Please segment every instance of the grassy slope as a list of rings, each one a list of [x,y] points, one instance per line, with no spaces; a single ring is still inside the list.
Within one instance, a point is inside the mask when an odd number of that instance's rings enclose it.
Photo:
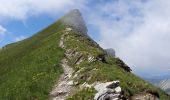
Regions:
[[[0,51],[0,99],[3,100],[8,99],[17,100],[30,99],[28,100],[35,99],[42,100],[47,99],[50,91],[55,81],[63,71],[59,64],[64,55],[64,50],[58,47],[59,40],[63,30],[64,26],[59,21],[46,29],[40,32],[32,37],[20,42],[14,43],[7,46]],[[107,59],[108,63],[98,62],[89,63],[85,61],[79,65],[74,65],[70,60],[70,64],[74,67],[76,71],[82,68],[84,68],[81,73],[81,77],[85,77],[91,74],[92,78],[87,83],[92,83],[96,81],[108,81],[117,80],[117,79],[121,81],[121,85],[127,96],[147,90],[157,91],[160,95],[162,100],[167,100],[167,97],[164,92],[147,83],[143,80],[130,73],[128,73],[121,69],[119,66],[116,58],[112,58],[108,56]],[[82,52],[85,57],[88,53],[94,56],[97,56],[104,53],[102,49],[97,47],[93,45],[90,40],[79,35],[72,33],[66,41],[67,48],[76,48],[78,52]],[[68,99],[72,100],[87,100],[93,98],[95,91],[94,89],[84,89],[79,92],[73,96]],[[80,83],[87,81],[86,78],[82,79],[78,78],[74,80],[76,80]],[[98,70],[91,70],[96,69]]]
[[[50,91],[55,81],[63,71],[59,64],[60,64],[61,59],[63,58],[64,52],[62,49],[58,47],[58,45],[60,38],[61,32],[59,31],[63,29],[62,25],[59,21],[50,26],[46,29],[33,36],[32,37],[22,41],[5,46],[0,52],[0,100],[22,100],[26,99],[29,100],[34,99],[42,100],[47,99]]]
[[[83,69],[79,78],[75,79],[77,81],[80,83],[88,82],[90,84],[97,81],[102,81],[104,82],[116,80],[120,80],[120,84],[125,93],[126,96],[128,97],[134,95],[134,94],[143,92],[150,91],[159,93],[160,97],[161,100],[168,100],[169,97],[166,94],[166,93],[150,84],[146,82],[142,79],[136,76],[131,73],[125,71],[119,67],[119,61],[117,58],[113,58],[109,56],[106,57],[107,63],[104,63],[100,61],[90,63],[86,61],[83,62],[79,65],[73,65],[75,70],[79,70],[79,69],[83,68]],[[79,35],[73,34],[69,36],[68,37],[66,41],[67,46],[65,46],[69,49],[72,48],[76,48],[78,52],[79,51],[82,52],[84,55],[85,56],[88,54],[90,54],[94,56],[96,56],[104,53],[102,49],[98,48],[88,39]],[[84,89],[82,90],[81,90],[76,94],[69,98],[69,100],[86,100],[93,99],[95,91],[94,89]],[[90,81],[89,79],[88,81],[88,77],[91,77]],[[81,42],[81,46],[80,44]]]

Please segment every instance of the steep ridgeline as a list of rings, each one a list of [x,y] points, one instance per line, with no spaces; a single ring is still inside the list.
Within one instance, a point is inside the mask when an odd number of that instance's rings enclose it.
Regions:
[[[35,35],[29,38],[22,41],[5,46],[4,48],[0,50],[0,100],[21,100],[25,99],[32,100],[44,100],[48,99],[57,100],[125,100],[129,99],[134,100],[169,100],[169,96],[163,91],[146,82],[142,79],[138,77],[131,73],[131,69],[120,59],[110,54],[102,48],[88,36],[86,26],[81,14],[78,10],[72,10],[67,14],[56,22],[45,29],[39,32]]]
[[[164,90],[170,95],[170,79],[165,79],[167,80],[162,80],[158,85],[160,88]]]
[[[124,63],[121,59],[117,58],[117,62],[118,62],[120,67],[128,72],[131,72],[132,71],[130,67]],[[115,50],[111,48],[109,49],[105,49],[106,54],[114,58],[116,57],[115,52]]]
[[[80,34],[85,35],[87,35],[87,29],[84,19],[82,17],[81,12],[80,14],[79,10],[76,9],[71,11],[70,12],[61,18],[62,23],[63,23],[68,27],[70,27],[74,29],[74,31],[75,31]]]
[[[106,49],[104,50],[108,53],[107,54],[113,57],[116,57],[115,50],[111,48],[110,49]]]

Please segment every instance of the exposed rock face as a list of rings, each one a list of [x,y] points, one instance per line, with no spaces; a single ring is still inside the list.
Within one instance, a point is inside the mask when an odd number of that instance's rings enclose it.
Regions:
[[[84,58],[82,53],[75,51],[77,50],[72,49],[68,49],[68,51],[67,49],[65,54],[69,60],[70,59],[73,63],[74,64],[79,64],[86,58]]]
[[[160,99],[156,96],[152,94],[148,93],[143,93],[139,94],[135,94],[137,95],[131,97],[131,100],[158,100]]]
[[[125,64],[121,59],[117,58],[117,62],[116,63],[123,69],[128,72],[131,72],[132,71],[130,67]]]
[[[88,58],[88,62],[93,62],[97,60],[94,56],[89,55]]]
[[[166,79],[166,80],[161,81],[158,85],[160,88],[164,90],[170,95],[170,79]]]
[[[61,61],[61,65],[64,71],[64,74],[62,75],[61,76],[56,85],[57,86],[54,86],[50,94],[50,99],[53,100],[66,100],[67,97],[72,94],[73,91],[75,90],[73,86],[72,86],[74,82],[73,81],[72,77],[74,70],[73,71],[72,67],[70,67],[68,63],[68,59],[67,59],[69,55],[68,56],[67,52],[65,52],[65,56],[67,56]],[[59,44],[60,47],[64,49],[65,49],[65,43],[64,45],[65,40],[64,42],[65,35],[69,34],[70,30],[71,31],[73,30],[70,28],[66,28],[64,32],[65,32],[61,37]]]
[[[122,100],[123,98],[121,87],[119,85],[119,81],[112,81],[114,82],[99,83],[93,87],[98,91],[95,95],[94,100]]]
[[[61,19],[62,22],[67,26],[72,28],[79,33],[85,35],[87,35],[87,29],[84,19],[82,17],[81,12],[80,14],[79,10],[75,9],[71,11],[62,18]]]
[[[73,80],[71,80],[72,72],[73,74],[73,69],[67,64],[67,60],[65,59],[62,60],[62,65],[64,72],[64,73],[60,78],[58,81],[58,83],[53,89],[50,94],[51,96],[51,100],[65,100],[67,96],[71,94],[71,92],[75,89],[71,86],[73,85]]]
[[[66,15],[61,19],[63,22],[67,27],[63,32],[65,32],[61,35],[61,39],[59,43],[59,46],[65,50],[65,57],[61,62],[62,68],[63,66],[64,73],[60,78],[58,82],[54,88],[51,93],[51,98],[54,100],[66,100],[68,97],[73,95],[78,89],[89,88],[94,88],[97,92],[95,95],[94,100],[128,100],[130,97],[130,100],[158,100],[160,96],[157,96],[151,93],[136,94],[136,95],[131,97],[129,96],[126,98],[123,92],[124,92],[119,85],[119,81],[106,82],[104,83],[98,82],[101,80],[95,80],[97,81],[92,84],[88,84],[88,82],[91,78],[93,74],[90,73],[90,71],[85,74],[80,75],[82,74],[80,73],[86,68],[78,66],[85,61],[88,61],[89,63],[93,62],[98,61],[105,63],[107,63],[107,59],[105,58],[109,55],[115,58],[116,59],[117,59],[115,63],[123,69],[128,72],[132,71],[131,70],[121,59],[115,57],[115,50],[113,49],[108,49],[104,50],[107,52],[102,51],[104,52],[95,56],[89,53],[85,54],[81,51],[77,51],[79,50],[75,48],[69,48],[69,45],[67,48],[66,40],[69,39],[69,34],[73,32],[78,32],[78,36],[83,36],[82,40],[84,39],[84,35],[91,42],[95,44],[96,47],[100,48],[97,43],[92,40],[92,39],[88,37],[87,33],[87,29],[85,25],[85,23],[79,11],[77,10],[73,10]],[[83,83],[83,84],[75,79],[87,80]],[[72,66],[72,64],[77,70],[73,70]],[[99,70],[97,69],[90,69],[93,70]],[[75,86],[79,86],[79,88],[77,87]]]
[[[111,56],[114,57],[115,57],[115,50],[113,49],[105,49],[106,53]]]

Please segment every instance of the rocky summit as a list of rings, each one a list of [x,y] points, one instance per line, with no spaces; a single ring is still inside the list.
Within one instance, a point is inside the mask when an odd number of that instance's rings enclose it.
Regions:
[[[111,48],[110,49],[106,49],[104,50],[108,53],[107,54],[113,57],[116,57],[115,50]]]
[[[87,35],[87,28],[84,20],[81,13],[80,13],[78,9],[75,9],[73,10],[68,13],[63,17],[61,19],[62,23],[64,23],[67,27],[71,27],[72,28],[80,34]]]
[[[22,41],[10,44],[4,47],[0,51],[0,100],[65,100],[170,100],[169,96],[165,92],[149,83],[145,81],[131,72],[131,68],[126,64],[119,58],[115,56],[115,52],[112,50],[105,50],[101,47],[93,40],[88,36],[87,32],[87,28],[81,13],[77,10],[72,10],[65,15],[53,24],[42,30],[36,34]]]

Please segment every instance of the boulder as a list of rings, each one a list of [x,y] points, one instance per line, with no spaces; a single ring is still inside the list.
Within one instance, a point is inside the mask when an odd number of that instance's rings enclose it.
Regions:
[[[121,87],[119,85],[119,81],[112,81],[114,82],[99,83],[94,86],[95,90],[96,88],[97,93],[95,95],[94,100],[119,100],[123,98],[122,91],[121,92]]]

